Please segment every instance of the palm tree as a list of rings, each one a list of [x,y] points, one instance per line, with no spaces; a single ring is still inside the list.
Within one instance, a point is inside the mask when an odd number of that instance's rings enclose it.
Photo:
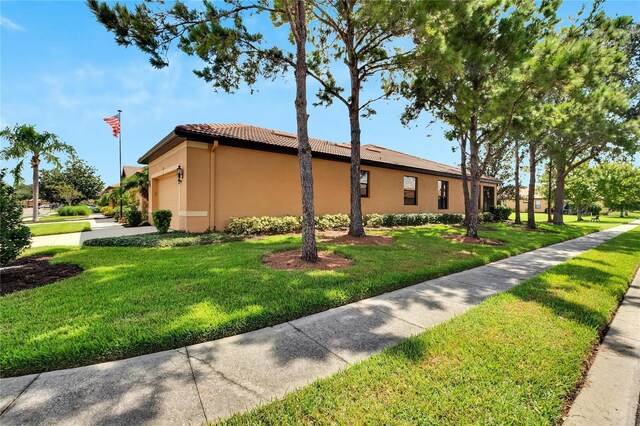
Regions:
[[[21,175],[25,158],[30,157],[30,164],[33,170],[33,222],[38,222],[39,177],[39,166],[42,159],[58,168],[61,168],[60,160],[56,153],[65,153],[69,155],[74,155],[75,151],[73,147],[61,141],[55,134],[47,132],[41,133],[37,132],[34,125],[16,125],[13,128],[7,127],[0,132],[0,137],[8,141],[10,145],[0,151],[0,157],[4,160],[19,160],[17,164],[11,172],[13,174],[16,185],[22,181]]]
[[[125,179],[122,184],[122,191],[137,190],[142,200],[141,206],[141,210],[146,213],[146,207],[148,203],[149,178],[148,171],[148,166],[145,166],[142,171],[133,174]]]

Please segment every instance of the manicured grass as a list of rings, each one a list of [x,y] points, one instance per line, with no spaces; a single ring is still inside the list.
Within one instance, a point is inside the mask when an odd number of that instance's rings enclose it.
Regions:
[[[640,263],[640,228],[631,231],[485,302],[464,314],[406,341],[372,358],[251,412],[233,417],[221,424],[417,424],[448,425],[473,424],[510,424],[553,425],[559,422],[563,411],[581,377],[585,363],[616,308]]]
[[[618,213],[614,212],[609,215],[600,214],[600,222],[611,223],[625,223],[636,218],[640,217],[640,213],[636,212],[632,212],[628,217],[621,218]],[[581,222],[577,222],[577,215],[563,215],[563,220],[565,224],[580,224]],[[546,213],[535,213],[535,218],[537,223],[545,223],[548,217]],[[590,222],[592,216],[586,213],[583,217],[583,222]],[[524,210],[521,214],[521,219],[524,224],[527,220],[527,214]],[[509,218],[513,221],[515,218],[515,213],[512,213]]]
[[[79,222],[62,223],[40,224],[28,225],[30,231],[32,236],[39,236],[61,234],[89,231],[91,230],[91,226],[89,222],[77,221]]]
[[[223,233],[214,232],[198,233],[191,233],[180,231],[163,234],[154,233],[116,237],[97,238],[83,242],[85,246],[118,247],[185,247],[241,240],[242,238]]]
[[[72,216],[60,216],[57,214],[50,214],[52,215],[40,216],[39,215],[38,222],[39,223],[58,222],[75,221],[89,218],[88,215]],[[26,224],[32,223],[31,219],[23,222]]]
[[[100,247],[40,249],[25,253],[56,253],[52,263],[75,263],[86,269],[81,275],[47,286],[14,293],[0,298],[0,374],[17,375],[69,367],[128,357],[205,341],[276,324],[428,279],[458,271],[618,224],[604,221],[598,224],[585,223],[559,227],[541,225],[543,232],[530,232],[505,224],[483,225],[482,236],[504,240],[505,246],[480,246],[461,244],[441,237],[443,233],[463,233],[463,228],[443,225],[407,228],[390,231],[397,241],[391,246],[345,246],[321,244],[321,247],[353,259],[354,266],[340,271],[306,271],[290,272],[270,269],[260,261],[269,252],[299,248],[301,238],[289,235],[202,246],[175,248]]]

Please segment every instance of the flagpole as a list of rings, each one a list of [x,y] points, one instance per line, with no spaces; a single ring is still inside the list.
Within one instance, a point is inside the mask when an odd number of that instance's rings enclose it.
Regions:
[[[122,179],[122,158],[121,137],[122,129],[121,118],[121,114],[122,110],[118,109],[118,122],[120,126],[120,130],[118,134],[119,136],[119,177],[120,181],[119,192],[120,197],[119,204],[120,205],[119,210],[120,214],[119,215],[119,222],[122,222],[123,218],[123,208],[122,203],[123,189],[122,184],[123,186]]]

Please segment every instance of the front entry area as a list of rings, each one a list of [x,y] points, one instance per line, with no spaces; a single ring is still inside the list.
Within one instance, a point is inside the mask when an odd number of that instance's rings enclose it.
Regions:
[[[166,175],[153,180],[152,185],[153,196],[154,202],[153,211],[161,209],[166,209],[172,211],[171,229],[179,229],[179,219],[178,215],[179,211],[179,185],[174,173],[170,173]]]
[[[495,206],[495,187],[483,186],[482,197],[482,211],[485,212],[492,211]]]

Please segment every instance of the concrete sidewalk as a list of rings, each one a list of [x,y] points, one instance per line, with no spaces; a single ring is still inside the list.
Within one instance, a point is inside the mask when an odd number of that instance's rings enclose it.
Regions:
[[[91,224],[91,231],[33,237],[31,246],[32,248],[48,246],[80,246],[85,241],[98,238],[143,234],[157,232],[156,228],[152,226],[127,228],[117,223],[112,218],[96,217],[91,217],[88,219],[78,221],[85,221]]]
[[[563,424],[569,426],[577,426],[587,424],[593,426],[632,426],[636,424],[636,416],[639,410],[640,386],[640,271],[638,271],[630,288],[624,298],[597,353],[596,357],[588,373],[585,384],[573,404]]]
[[[319,378],[329,376],[352,363],[363,359],[471,308],[482,301],[639,225],[640,221],[631,223],[423,283],[275,326],[223,339],[129,359],[84,367],[0,380],[0,423],[7,425],[22,424],[199,424],[246,410],[290,392]]]

